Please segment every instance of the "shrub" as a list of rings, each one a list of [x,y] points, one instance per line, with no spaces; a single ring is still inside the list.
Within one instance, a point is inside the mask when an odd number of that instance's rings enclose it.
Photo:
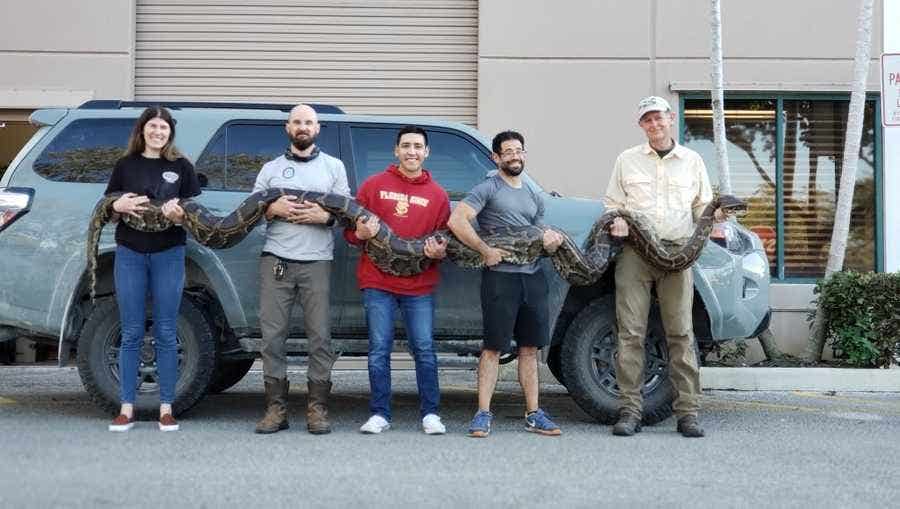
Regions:
[[[861,367],[887,367],[900,359],[900,273],[860,273],[848,271],[835,273],[817,284],[814,292],[819,295],[817,300],[825,314],[825,334],[838,356],[845,357],[850,364]]]

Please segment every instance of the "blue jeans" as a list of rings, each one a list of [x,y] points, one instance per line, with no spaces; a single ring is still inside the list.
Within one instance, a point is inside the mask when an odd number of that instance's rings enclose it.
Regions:
[[[391,376],[390,360],[394,336],[394,317],[398,308],[402,311],[409,348],[415,360],[416,377],[420,403],[420,416],[438,412],[440,395],[436,356],[433,346],[433,334],[434,304],[433,295],[415,296],[402,295],[375,289],[363,289],[363,301],[365,307],[369,338],[368,369],[371,395],[370,404],[370,413],[380,415],[390,422]]]
[[[139,353],[143,344],[145,329],[146,298],[149,292],[152,302],[153,334],[155,345],[157,376],[160,389],[160,403],[171,404],[175,401],[175,389],[178,373],[177,321],[184,282],[185,266],[185,246],[177,246],[161,252],[147,254],[134,251],[118,244],[116,251],[114,270],[115,286],[121,325],[121,341],[118,364],[121,387],[120,398],[122,403],[135,403]]]

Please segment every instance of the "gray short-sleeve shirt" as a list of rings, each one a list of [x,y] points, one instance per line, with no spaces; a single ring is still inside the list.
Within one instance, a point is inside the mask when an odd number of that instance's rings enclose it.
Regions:
[[[511,186],[498,175],[494,175],[475,186],[462,201],[476,210],[477,229],[488,229],[500,226],[518,226],[541,225],[543,220],[544,206],[542,198],[524,182],[520,188],[515,188]],[[538,264],[519,265],[502,262],[490,269],[502,272],[535,273],[539,268]]]
[[[288,159],[283,155],[265,164],[257,177],[253,190],[254,193],[277,187],[338,194],[349,196],[350,192],[345,168],[341,160],[321,152],[318,156],[307,162]],[[331,228],[315,224],[294,224],[276,219],[266,224],[266,241],[262,250],[290,260],[311,261],[333,259],[334,236]]]

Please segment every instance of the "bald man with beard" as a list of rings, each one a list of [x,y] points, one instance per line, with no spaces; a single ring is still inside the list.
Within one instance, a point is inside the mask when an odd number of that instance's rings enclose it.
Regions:
[[[269,434],[288,428],[287,409],[287,396],[289,389],[285,343],[289,332],[291,309],[298,299],[303,310],[305,332],[308,339],[308,383],[307,430],[314,435],[331,432],[327,406],[331,388],[331,370],[335,360],[330,333],[330,274],[332,269],[334,217],[317,204],[298,200],[294,197],[283,196],[270,205],[266,212],[267,225],[265,243],[260,260],[260,281],[259,318],[262,337],[262,355],[267,409],[264,417],[256,424],[255,433]],[[315,143],[320,127],[315,109],[301,103],[293,108],[285,125],[290,144],[284,154],[264,165],[255,182],[253,193],[274,188],[285,188],[345,195],[350,195],[345,168],[341,160],[322,152]]]

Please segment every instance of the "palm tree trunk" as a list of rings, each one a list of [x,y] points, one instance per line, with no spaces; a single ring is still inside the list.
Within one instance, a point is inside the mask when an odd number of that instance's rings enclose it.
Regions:
[[[719,190],[721,194],[732,194],[730,172],[726,141],[724,111],[723,62],[722,40],[721,29],[721,13],[720,0],[711,0],[711,78],[712,84],[711,101],[713,116],[713,124],[714,142],[717,158],[719,181]]]
[[[828,261],[826,267],[825,278],[842,269],[846,250],[862,132],[866,84],[870,62],[873,9],[874,0],[861,0],[857,26],[856,52],[854,62],[854,78],[851,94],[838,196]],[[820,361],[824,345],[824,331],[825,317],[821,306],[818,306],[809,339],[807,351],[807,360],[814,362]]]
[[[724,109],[723,58],[721,24],[721,9],[720,0],[711,0],[711,79],[712,83],[711,100],[713,116],[713,129],[719,179],[719,194],[732,194],[729,160],[728,156]],[[784,354],[778,348],[773,334],[767,328],[758,338],[768,360],[784,358]],[[748,152],[756,164],[755,158],[749,150]],[[764,172],[760,173],[765,177]]]

